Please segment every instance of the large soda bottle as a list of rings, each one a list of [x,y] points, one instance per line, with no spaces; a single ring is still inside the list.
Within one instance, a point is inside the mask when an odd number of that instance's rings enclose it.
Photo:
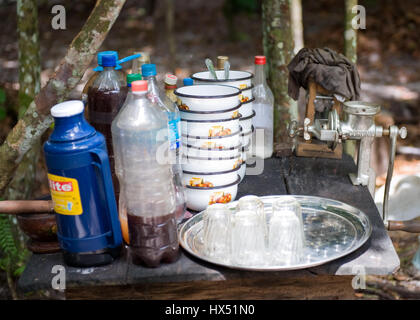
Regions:
[[[88,107],[89,121],[94,128],[105,136],[106,143],[108,151],[116,199],[118,204],[119,192],[118,180],[115,172],[114,155],[112,141],[111,126],[112,122],[121,108],[127,96],[127,87],[121,83],[121,77],[114,69],[117,65],[117,56],[114,54],[102,54],[102,61],[103,71],[101,71],[92,85],[88,90]]]
[[[124,201],[123,202],[120,197],[118,206],[120,225],[121,223],[122,235],[125,242],[125,243],[129,244],[129,234],[128,230],[127,211]],[[126,100],[123,105],[130,103],[133,96],[131,88],[131,83],[138,80],[141,80],[142,78],[140,74],[135,74],[131,73],[126,76],[127,88],[128,91]],[[122,193],[121,189],[122,191],[123,186],[120,185],[120,193]]]
[[[255,73],[253,93],[255,100],[253,103],[253,108],[256,114],[253,120],[254,129],[256,129],[253,135],[253,147],[254,153],[257,157],[265,159],[271,157],[273,152],[273,112],[274,98],[271,90],[267,84],[264,69],[266,62],[266,56],[255,56]],[[263,129],[264,143],[262,143],[261,139],[257,139],[261,133]]]
[[[147,81],[133,81],[132,86],[132,97],[119,113],[112,124],[112,134],[115,153],[116,171],[121,187],[120,204],[124,203],[127,213],[131,255],[134,264],[140,264],[150,267],[156,267],[162,262],[172,262],[177,259],[179,250],[176,220],[175,216],[176,204],[175,187],[173,183],[171,165],[159,158],[160,151],[168,142],[166,113],[153,102],[147,98]]]
[[[177,206],[176,215],[178,223],[182,221],[186,208],[186,198],[184,188],[182,184],[182,171],[180,163],[180,113],[176,104],[165,94],[161,93],[158,87],[156,79],[156,66],[153,64],[144,64],[142,67],[142,78],[148,81],[149,99],[157,103],[161,109],[165,111],[167,115],[167,119],[169,140],[169,153],[172,165],[173,178],[176,189]]]

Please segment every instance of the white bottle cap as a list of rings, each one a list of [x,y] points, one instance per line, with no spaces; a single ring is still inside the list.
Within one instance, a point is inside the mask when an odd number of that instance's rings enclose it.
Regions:
[[[165,77],[165,83],[169,85],[176,85],[177,83],[178,78],[174,75],[170,74],[166,74]]]
[[[78,100],[70,100],[65,102],[64,102],[54,105],[51,109],[51,115],[54,117],[62,118],[63,117],[68,117],[76,115],[82,113],[84,109],[84,105],[82,101]]]

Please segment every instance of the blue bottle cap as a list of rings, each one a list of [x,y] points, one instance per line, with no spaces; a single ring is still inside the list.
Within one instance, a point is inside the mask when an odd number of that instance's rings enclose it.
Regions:
[[[156,65],[154,64],[143,64],[142,67],[142,76],[145,77],[152,76],[156,76],[157,72],[156,71]]]
[[[102,66],[102,57],[105,55],[113,55],[117,58],[115,59],[118,60],[118,53],[115,51],[101,51],[103,52],[98,52],[97,55],[97,62],[99,66]]]
[[[189,86],[194,84],[193,81],[193,79],[191,78],[184,78],[183,81],[183,85],[185,86]]]
[[[117,62],[117,58],[115,54],[103,54],[102,57],[102,66],[105,67],[115,67]]]

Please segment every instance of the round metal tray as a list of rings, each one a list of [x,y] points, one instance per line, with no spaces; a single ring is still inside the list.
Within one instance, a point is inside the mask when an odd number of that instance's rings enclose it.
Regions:
[[[302,262],[295,265],[273,265],[245,266],[233,265],[227,258],[220,262],[203,254],[202,229],[203,211],[197,214],[182,225],[179,230],[180,245],[188,252],[198,258],[217,265],[235,269],[255,271],[279,271],[303,269],[324,264],[347,255],[361,247],[370,237],[372,229],[369,219],[363,212],[356,208],[336,200],[312,196],[293,196],[300,202],[304,224],[304,229],[306,245]],[[259,198],[263,201],[267,219],[271,217],[273,201],[283,196],[265,196]],[[230,210],[235,211],[237,201],[228,204]]]

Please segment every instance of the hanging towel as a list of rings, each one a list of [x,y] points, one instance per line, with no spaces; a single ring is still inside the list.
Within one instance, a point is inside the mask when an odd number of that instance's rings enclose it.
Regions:
[[[318,84],[333,94],[341,96],[348,100],[358,100],[360,97],[360,78],[356,66],[343,55],[329,48],[319,49],[314,49],[302,48],[288,65],[289,74],[288,91],[289,96],[295,100],[299,98],[299,88],[302,87],[307,90],[309,79],[313,79]]]

